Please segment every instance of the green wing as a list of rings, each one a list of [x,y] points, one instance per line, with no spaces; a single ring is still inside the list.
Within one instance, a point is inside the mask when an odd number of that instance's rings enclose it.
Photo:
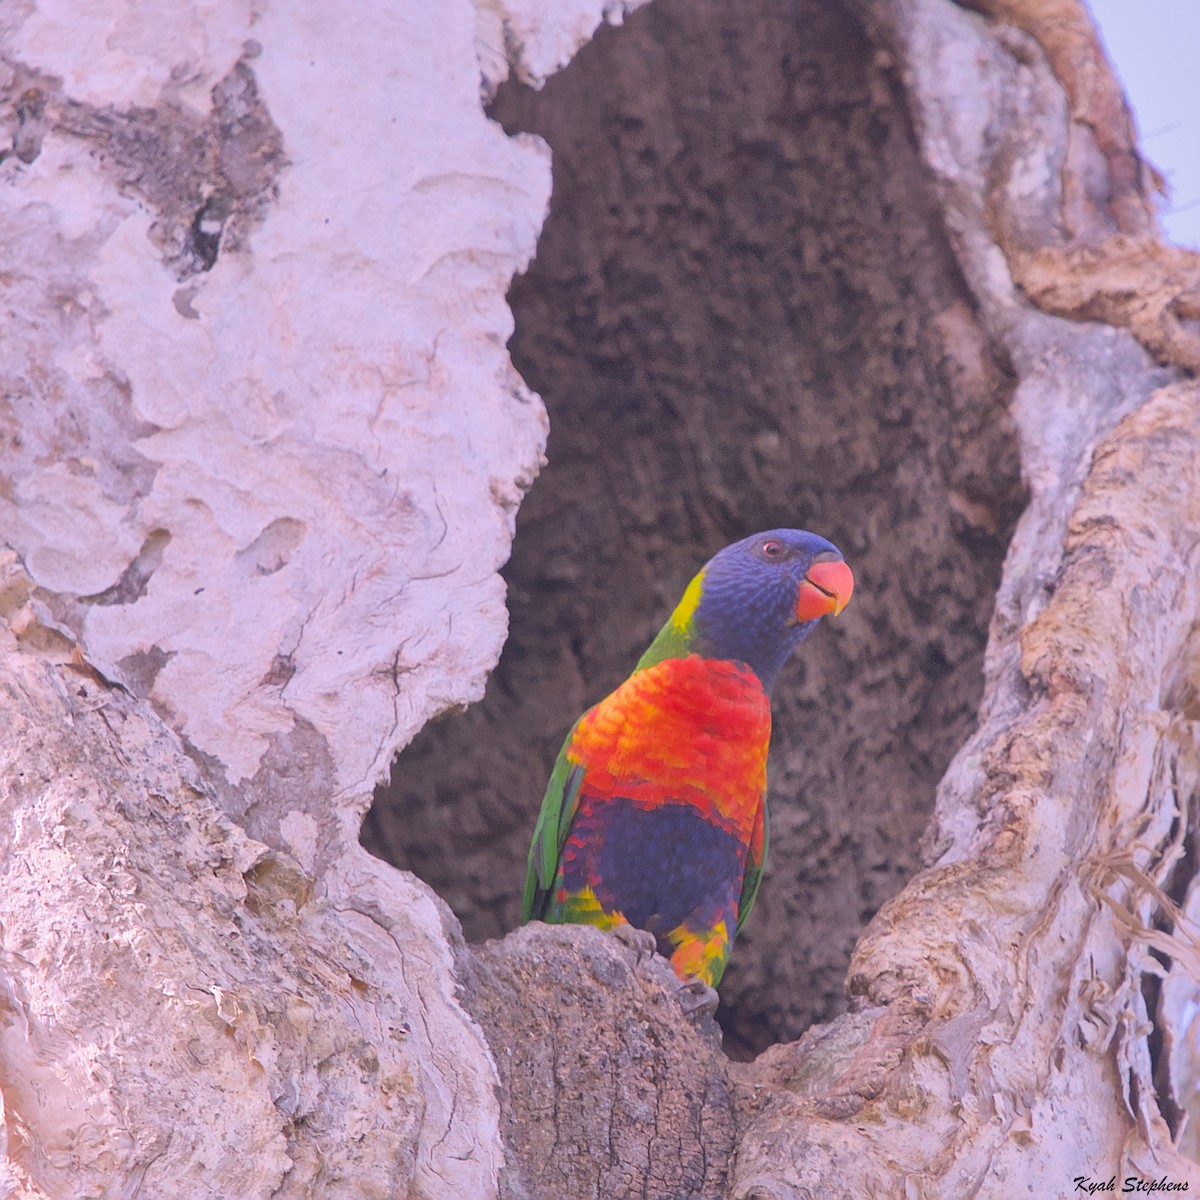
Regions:
[[[561,851],[578,808],[580,792],[584,776],[584,767],[569,760],[566,754],[576,732],[573,726],[557,758],[543,799],[530,850],[521,911],[521,922],[544,918],[552,891]]]
[[[769,838],[769,811],[765,795],[762,806],[762,831],[761,844],[757,845],[752,841],[739,900],[738,917],[734,936],[740,933],[747,918],[754,905],[762,880],[767,857]]]

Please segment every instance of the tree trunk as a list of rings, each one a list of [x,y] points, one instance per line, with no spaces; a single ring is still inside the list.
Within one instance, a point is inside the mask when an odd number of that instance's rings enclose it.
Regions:
[[[81,0],[32,0],[0,16],[0,260],[4,555],[0,560],[0,1096],[0,1196],[719,1197],[1053,1195],[1127,1176],[1197,1186],[1195,1001],[1200,982],[1198,655],[1200,483],[1200,263],[1159,241],[1129,114],[1079,0],[744,0],[466,2],[372,10],[135,4],[101,14]],[[670,970],[591,928],[513,927],[524,851],[556,743],[575,714],[623,677],[691,570],[725,540],[775,523],[810,526],[842,545],[859,581],[853,606],[808,646],[775,699],[772,859],[758,910],[735,950],[717,1026],[682,1015]]]

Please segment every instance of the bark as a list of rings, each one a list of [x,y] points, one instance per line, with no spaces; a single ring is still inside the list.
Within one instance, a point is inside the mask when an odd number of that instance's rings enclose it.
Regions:
[[[1198,944],[1197,512],[1196,257],[1160,244],[1131,120],[1078,2],[655,0],[564,64],[612,4],[494,4],[335,15],[325,6],[94,9],[46,0],[0,13],[3,348],[0,603],[0,1097],[0,1196],[804,1197],[1065,1195],[1078,1175],[1200,1183],[1194,1132]],[[773,866],[723,994],[724,1030],[683,1016],[669,970],[594,929],[510,928],[524,846],[557,739],[574,714],[623,676],[693,565],[728,537],[777,522],[813,525],[842,543],[860,581],[854,605],[793,672],[778,695]],[[550,464],[522,507],[508,580],[512,635],[483,703],[422,732],[375,803],[370,843],[436,886],[389,866],[357,846],[360,819],[392,757],[432,717],[476,700],[503,640],[502,563],[543,447],[544,411],[507,361],[505,287],[532,256],[549,184],[544,146],[518,129],[543,134],[554,156],[554,198],[533,268],[513,286],[514,363],[550,408]]]
[[[336,881],[317,881],[289,857],[253,840],[219,811],[211,785],[150,707],[97,674],[65,636],[41,619],[31,583],[10,551],[2,564],[4,728],[0,841],[4,898],[0,1062],[4,1101],[4,1195],[365,1196],[472,1194],[496,1172],[495,1109],[477,1030],[456,1010],[443,914],[424,890],[357,857],[341,864]]]

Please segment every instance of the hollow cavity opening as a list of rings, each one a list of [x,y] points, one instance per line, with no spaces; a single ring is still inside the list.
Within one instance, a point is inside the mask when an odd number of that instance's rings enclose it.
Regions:
[[[772,837],[766,881],[722,983],[719,1017],[730,1054],[744,1058],[844,1009],[845,968],[862,927],[916,870],[938,780],[972,727],[982,689],[982,651],[1007,540],[1023,501],[1016,445],[1006,414],[1012,380],[979,326],[928,189],[898,80],[849,8],[819,0],[655,0],[616,29],[606,28],[540,92],[505,84],[490,112],[507,130],[539,133],[554,150],[554,196],[535,264],[512,286],[514,364],[550,409],[549,464],[522,506],[508,579],[511,634],[483,701],[465,714],[428,726],[404,753],[366,821],[364,843],[375,853],[422,876],[452,905],[471,941],[498,936],[515,926],[528,843],[551,763],[573,718],[624,679],[699,565],[726,542],[775,525],[806,527],[838,543],[856,573],[855,601],[837,622],[824,622],[776,684],[770,778]]]

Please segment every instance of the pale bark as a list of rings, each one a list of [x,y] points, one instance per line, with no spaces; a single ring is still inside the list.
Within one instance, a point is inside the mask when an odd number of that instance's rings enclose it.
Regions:
[[[532,256],[550,182],[542,144],[504,135],[480,108],[507,69],[538,82],[561,66],[614,4],[460,4],[336,14],[326,5],[96,6],[47,0],[3,11],[0,282],[4,295],[1,511],[9,550],[0,562],[0,1196],[18,1196],[806,1197],[1067,1195],[1074,1175],[1161,1177],[1200,1186],[1189,1130],[1198,1058],[1188,1015],[1200,978],[1196,861],[1199,454],[1195,256],[1159,246],[1131,123],[1080,4],[864,0],[850,7],[901,82],[918,154],[977,314],[967,317],[1016,376],[1011,408],[1028,500],[1009,546],[988,639],[978,722],[939,786],[923,869],[873,918],[850,962],[849,1011],[747,1064],[730,1064],[680,1012],[669,972],[594,930],[530,928],[472,949],[432,890],[358,848],[358,822],[394,754],[432,716],[477,698],[504,636],[501,579],[516,507],[540,463],[545,413],[507,363],[507,284]]]

